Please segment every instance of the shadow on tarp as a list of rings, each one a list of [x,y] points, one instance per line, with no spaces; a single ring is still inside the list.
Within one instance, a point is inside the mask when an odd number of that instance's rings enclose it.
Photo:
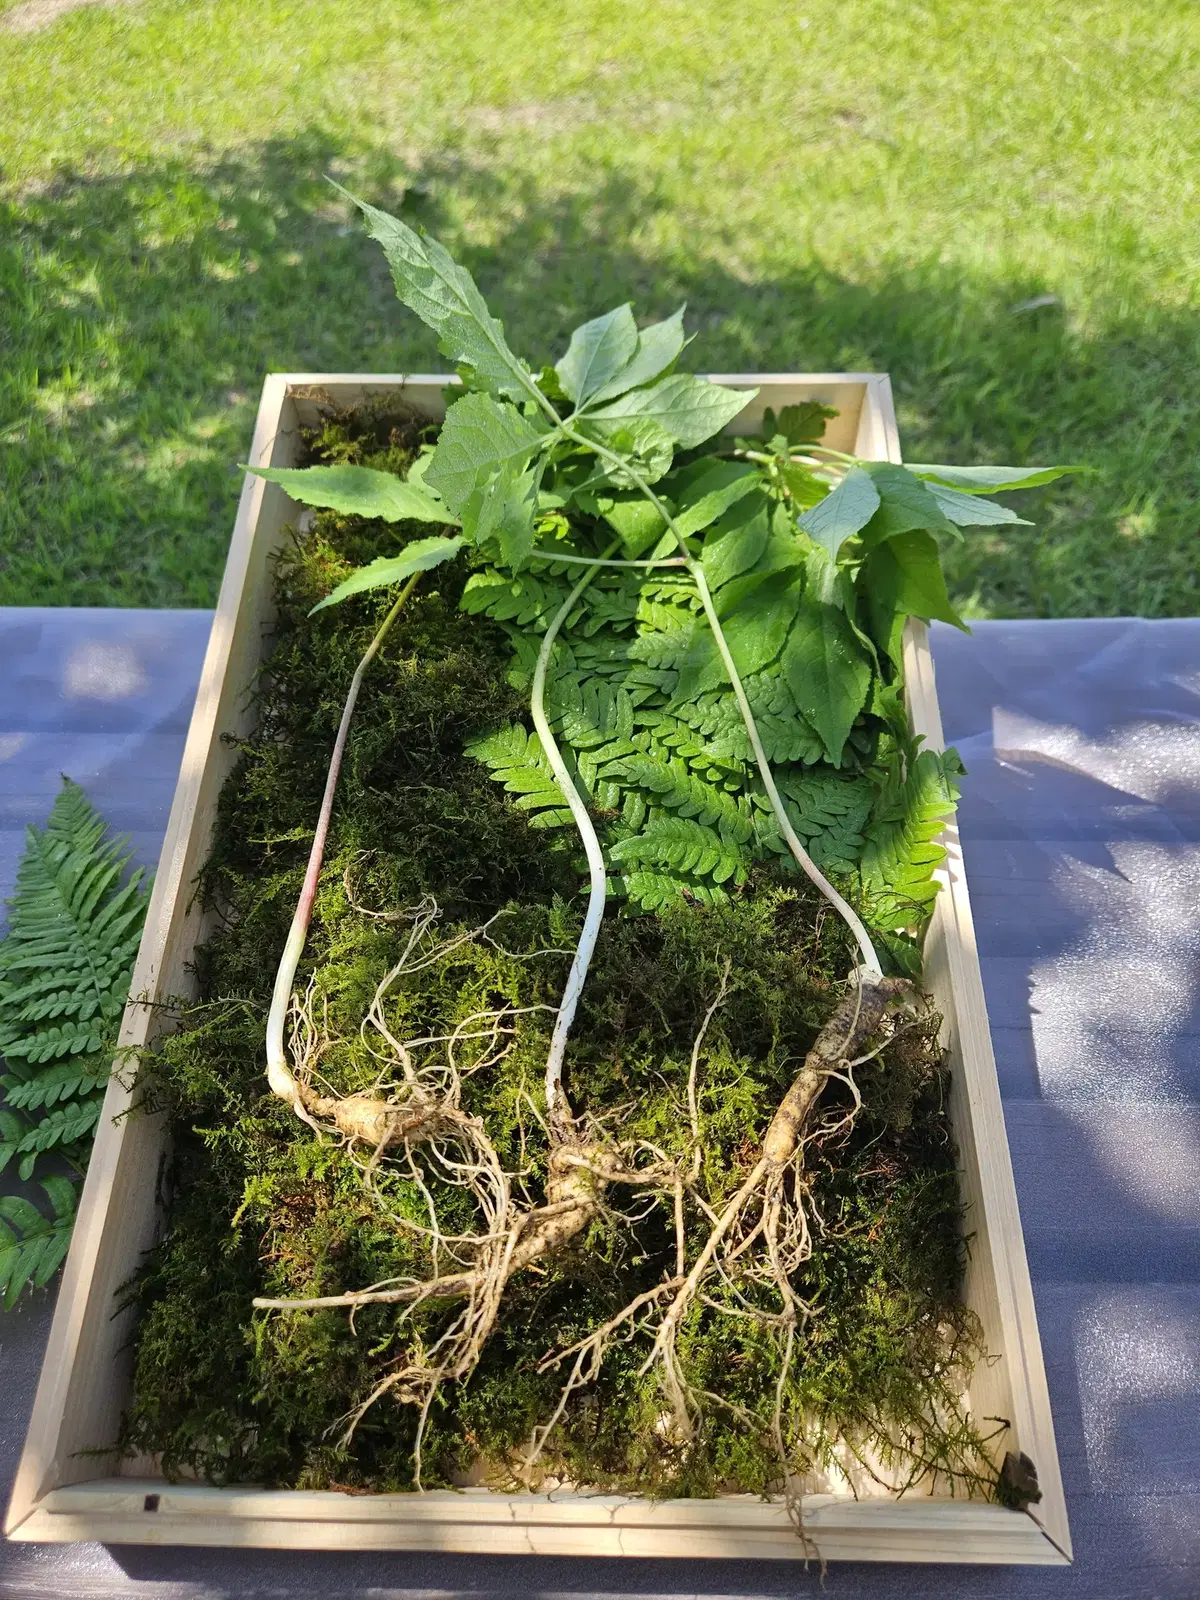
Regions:
[[[936,260],[892,260],[886,240],[855,282],[822,264],[820,217],[795,196],[795,255],[783,266],[751,277],[731,266],[725,239],[693,231],[686,251],[647,244],[669,203],[646,170],[595,162],[581,188],[548,194],[480,148],[447,148],[412,171],[387,149],[364,150],[315,127],[218,157],[169,156],[110,177],[64,172],[0,205],[0,334],[12,342],[7,401],[0,386],[0,471],[9,491],[0,531],[10,561],[0,603],[207,605],[213,602],[261,380],[268,370],[430,370],[444,365],[429,331],[396,305],[382,255],[321,176],[333,171],[367,197],[440,234],[473,271],[520,352],[535,362],[555,359],[575,323],[627,297],[646,319],[688,302],[699,370],[890,370],[895,382],[906,449],[914,459],[1089,461],[1096,475],[1025,499],[1044,528],[982,530],[953,557],[958,593],[1013,614],[1179,612],[1194,594],[1195,569],[1177,525],[1193,495],[1185,463],[1171,463],[1167,405],[1200,410],[1200,318],[1142,305],[1098,332],[1073,329],[1057,304],[1014,312],[1052,287],[1032,277],[969,275]],[[470,243],[462,218],[486,216],[492,244]],[[1105,548],[1105,561],[1086,564],[1082,548]]]

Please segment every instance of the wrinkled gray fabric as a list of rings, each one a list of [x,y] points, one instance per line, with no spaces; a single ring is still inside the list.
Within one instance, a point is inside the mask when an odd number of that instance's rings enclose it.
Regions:
[[[1077,1554],[1073,1570],[837,1565],[825,1583],[830,1600],[1179,1600],[1200,1595],[1200,1031],[1196,976],[1200,917],[1200,622],[1104,620],[979,624],[971,639],[937,626],[934,650],[946,733],[969,765],[961,816],[968,872]],[[43,820],[65,769],[152,861],[166,818],[209,620],[206,612],[0,611],[0,893],[10,884],[25,822]],[[269,1597],[381,1600],[388,1596],[791,1596],[821,1593],[817,1574],[789,1564],[310,1554],[9,1545],[0,1549],[0,1592],[15,1599],[264,1600]],[[0,1465],[10,1474],[19,1450],[51,1308],[46,1298],[0,1321]]]

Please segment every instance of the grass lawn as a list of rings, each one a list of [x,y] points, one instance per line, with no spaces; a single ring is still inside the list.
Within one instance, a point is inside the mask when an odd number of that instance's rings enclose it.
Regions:
[[[272,369],[429,369],[440,364],[430,335],[394,302],[381,259],[320,176],[327,172],[434,231],[471,266],[522,352],[552,359],[573,323],[629,297],[645,318],[688,300],[698,370],[884,368],[894,376],[906,453],[919,460],[1087,462],[1090,475],[1040,492],[1037,529],[984,530],[956,557],[956,590],[974,615],[1185,614],[1199,611],[1200,241],[1196,219],[1200,140],[1200,16],[1192,0],[850,0],[742,7],[723,1],[443,0],[156,0],[73,9],[0,0],[0,602],[206,606],[215,593],[262,375]]]

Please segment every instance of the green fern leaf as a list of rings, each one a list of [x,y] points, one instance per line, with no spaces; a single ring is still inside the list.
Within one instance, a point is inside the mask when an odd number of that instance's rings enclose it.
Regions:
[[[719,887],[706,885],[700,882],[688,883],[673,874],[642,870],[608,880],[609,891],[616,898],[626,898],[647,911],[655,912],[690,900],[700,904],[717,904],[727,900],[728,896]]]
[[[142,871],[125,878],[129,855],[123,841],[106,839],[106,826],[77,785],[66,780],[44,829],[28,828],[6,935],[0,943],[0,1052],[9,1068],[0,1081],[7,1104],[0,1112],[0,1170],[16,1159],[20,1178],[31,1178],[44,1152],[52,1151],[82,1171],[100,1110],[148,898]],[[0,1284],[17,1294],[26,1282],[44,1282],[57,1266],[69,1234],[69,1216],[63,1229],[17,1207],[0,1237]],[[73,1190],[64,1178],[45,1179],[48,1194],[65,1183],[73,1217]]]
[[[60,1175],[44,1179],[41,1186],[52,1203],[53,1217],[45,1217],[27,1198],[11,1195],[0,1197],[0,1285],[5,1310],[11,1310],[26,1287],[43,1288],[57,1270],[67,1252],[76,1214],[77,1194],[74,1184]]]
[[[112,1064],[106,1056],[62,1062],[22,1081],[10,1074],[0,1079],[9,1106],[25,1110],[52,1106],[61,1101],[89,1094],[108,1081]]]
[[[25,1133],[18,1144],[18,1153],[25,1155],[41,1154],[54,1147],[76,1144],[91,1137],[99,1118],[103,1101],[103,1094],[96,1094],[87,1098],[54,1107]]]
[[[957,802],[962,765],[954,749],[941,753],[928,750],[920,752],[902,781],[894,783],[881,795],[870,822],[860,870],[873,922],[892,931],[920,922],[928,915],[937,891],[932,875],[946,853],[937,839]]]
[[[23,1057],[33,1063],[41,1063],[69,1054],[93,1053],[101,1049],[104,1037],[103,1031],[88,1022],[75,1024],[71,1023],[42,1030],[11,1042],[6,1047],[6,1055],[10,1059]]]
[[[569,825],[572,819],[564,794],[548,764],[536,733],[530,734],[521,724],[511,724],[497,732],[477,739],[467,745],[465,753],[489,766],[494,780],[501,782],[508,793],[518,796],[514,804],[521,809],[536,813],[530,819],[531,827],[546,828]]]
[[[11,1110],[0,1108],[0,1172],[3,1172],[13,1157],[19,1153],[21,1141],[29,1126],[28,1121],[18,1116]]]
[[[488,569],[472,574],[466,583],[460,604],[463,610],[473,614],[486,614],[501,622],[516,622],[520,627],[545,626],[567,598],[570,591],[567,581],[527,572],[514,576]]]
[[[652,754],[624,756],[603,769],[601,776],[643,789],[653,803],[691,818],[708,827],[718,826],[737,843],[747,843],[754,833],[754,823],[738,804],[737,798],[695,774],[681,758],[670,756],[666,759]]]
[[[670,867],[677,873],[710,879],[719,884],[732,878],[739,883],[745,881],[746,865],[742,852],[730,841],[723,838],[711,828],[687,818],[659,813],[653,816],[643,832],[619,841],[610,851],[612,861]]]
[[[794,769],[777,771],[776,777],[790,821],[819,868],[846,873],[853,871],[863,852],[865,841],[864,832],[875,796],[867,779],[824,769]],[[759,808],[758,835],[765,847],[786,858],[789,852],[764,794],[755,797]]]

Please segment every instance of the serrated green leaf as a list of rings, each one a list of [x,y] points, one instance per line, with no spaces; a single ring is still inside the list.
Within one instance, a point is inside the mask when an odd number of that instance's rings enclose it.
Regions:
[[[1068,474],[1086,471],[1085,467],[1079,465],[1021,468],[995,466],[963,467],[933,464],[908,464],[908,470],[923,479],[932,480],[969,494],[988,494],[1033,487],[1048,483]]]
[[[601,515],[621,538],[625,553],[629,558],[636,559],[658,542],[668,527],[656,507],[638,492],[625,496],[604,497],[598,504]]]
[[[674,519],[677,532],[686,538],[705,530],[739,501],[761,488],[762,477],[754,467],[742,462],[718,462],[707,472],[691,482],[680,500],[680,507]]]
[[[510,460],[503,463],[484,488],[477,491],[464,509],[464,529],[477,545],[494,538],[498,543],[501,562],[516,572],[524,566],[534,543],[540,473],[536,468],[522,467],[519,460]]]
[[[567,351],[556,365],[555,370],[564,393],[578,405],[583,405],[607,385],[632,362],[638,347],[638,332],[630,305],[626,303],[599,317],[586,322],[572,333]]]
[[[677,358],[686,343],[683,327],[683,317],[685,308],[681,306],[671,317],[642,329],[638,335],[637,348],[630,362],[607,382],[596,389],[590,397],[593,404],[615,397],[629,390],[647,384],[665,372]]]
[[[799,709],[821,738],[831,765],[840,765],[850,729],[866,701],[872,677],[872,665],[841,608],[803,596],[798,614],[782,654],[782,671]]]
[[[311,610],[310,615],[341,602],[352,595],[403,582],[418,572],[430,570],[456,556],[466,543],[462,536],[452,538],[436,537],[414,541],[397,557],[380,557],[354,572]]]
[[[864,529],[862,535],[864,546],[871,548],[885,540],[910,531],[934,531],[949,532],[958,538],[958,531],[945,515],[926,485],[905,467],[884,463],[872,463],[865,470],[869,473],[880,496],[880,506]]]
[[[590,414],[590,420],[620,421],[640,417],[652,419],[682,448],[694,448],[719,431],[735,418],[753,398],[757,390],[735,391],[693,375],[674,374],[649,387],[633,390]]]
[[[880,507],[880,494],[870,474],[860,468],[853,468],[829,494],[798,519],[798,525],[835,562],[842,545],[850,538],[860,533]]]
[[[795,617],[802,580],[795,574],[782,572],[755,584],[749,593],[737,593],[738,579],[723,588],[717,602],[723,632],[740,677],[754,674],[772,662],[781,652]],[[676,695],[683,702],[729,681],[715,638],[705,619],[697,619],[686,657],[681,665]]]
[[[967,494],[930,480],[927,484],[928,491],[949,520],[959,527],[1016,524],[1027,526],[1032,525],[1009,508],[998,504],[978,494]]]
[[[766,550],[770,531],[770,522],[765,504],[757,498],[753,500],[743,500],[718,520],[707,532],[701,555],[701,563],[710,588],[715,590],[753,568]]]
[[[457,514],[462,511],[473,494],[485,488],[494,474],[504,465],[523,467],[540,445],[543,435],[515,408],[483,394],[470,392],[448,410],[425,480]]]
[[[825,431],[825,421],[838,415],[838,411],[814,399],[783,407],[777,415],[769,406],[765,411],[762,431],[763,437],[769,439],[779,433],[790,446],[820,441]]]
[[[392,473],[349,464],[294,469],[245,467],[247,471],[283,487],[291,497],[305,505],[328,508],[343,514],[390,521],[414,520],[454,525],[458,521],[440,497],[421,484],[403,480]]]
[[[794,507],[802,513],[818,505],[827,495],[827,486],[809,469],[798,463],[781,462],[777,469],[781,480]]]
[[[653,417],[633,416],[618,419],[590,416],[578,423],[579,433],[628,459],[630,464],[645,483],[654,484],[669,471],[674,457],[674,442],[670,434]],[[602,476],[609,482],[619,487],[637,487],[627,470],[605,461]]]
[[[366,220],[368,233],[383,247],[399,299],[437,333],[442,351],[454,362],[467,364],[480,382],[495,394],[524,399],[537,395],[531,370],[509,350],[501,323],[492,316],[470,274],[431,236],[420,234],[396,218],[360,200],[335,183],[335,187],[358,207]]]
[[[875,636],[881,643],[892,634],[892,618],[914,615],[930,620],[941,620],[969,632],[948,598],[939,550],[935,538],[929,533],[914,531],[893,537],[869,552],[858,577],[857,587],[866,597]]]

